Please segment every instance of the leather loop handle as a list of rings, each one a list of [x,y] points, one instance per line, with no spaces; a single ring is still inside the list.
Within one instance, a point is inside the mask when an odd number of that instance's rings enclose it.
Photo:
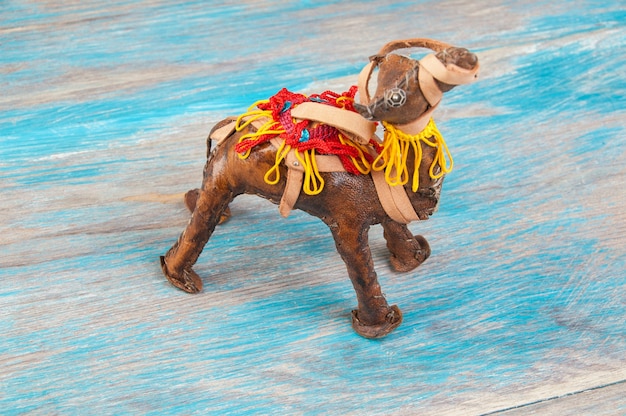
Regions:
[[[377,67],[378,63],[372,60],[363,68],[358,77],[357,86],[358,84],[359,100],[360,104],[367,106],[370,102],[371,98],[369,92],[369,81],[374,70]]]
[[[425,38],[410,38],[412,39],[398,40],[389,42],[381,48],[378,55],[382,55],[383,56],[397,49],[410,48],[418,48],[418,47],[430,49],[436,52],[439,52],[447,48],[453,46],[447,43],[431,39]]]

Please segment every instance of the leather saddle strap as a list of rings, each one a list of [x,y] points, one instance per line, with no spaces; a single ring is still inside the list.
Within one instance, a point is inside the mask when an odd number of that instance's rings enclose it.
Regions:
[[[301,192],[304,178],[304,168],[300,163],[295,154],[295,150],[291,149],[287,154],[284,161],[287,167],[287,176],[285,188],[279,206],[279,212],[283,217],[287,217],[293,208]],[[346,170],[340,160],[337,156],[329,155],[315,155],[317,166],[320,172],[341,172]],[[278,150],[282,143],[282,139],[275,137],[269,141]]]
[[[210,133],[209,138],[216,141],[216,146],[218,146],[228,137],[235,131],[236,123],[236,118],[232,117],[227,118],[228,122],[222,126],[214,130]]]
[[[302,189],[304,173],[302,170],[296,169],[289,167],[287,171],[287,179],[284,191],[279,204],[279,212],[283,218],[287,218],[297,201]]]
[[[393,220],[399,223],[408,224],[413,221],[420,220],[412,205],[405,188],[401,185],[393,186],[389,185],[386,181],[384,171],[376,171],[372,170],[371,174],[378,196],[380,202],[388,216]]]
[[[293,208],[300,194],[302,188],[304,175],[304,170],[300,168],[300,164],[295,156],[294,151],[290,150],[285,158],[285,163],[287,167],[287,177],[285,187],[279,205],[279,213],[286,218]],[[278,149],[281,147],[283,140],[277,137],[273,137],[269,142],[275,147],[273,148]]]
[[[291,115],[299,119],[306,119],[324,123],[333,126],[349,136],[352,140],[362,144],[367,144],[376,131],[376,123],[367,120],[357,113],[325,104],[313,102],[305,102],[300,104],[291,110]]]

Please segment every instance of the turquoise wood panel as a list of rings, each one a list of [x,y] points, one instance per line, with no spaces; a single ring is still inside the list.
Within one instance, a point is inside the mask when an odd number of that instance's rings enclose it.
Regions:
[[[607,385],[614,391],[626,381],[626,263],[625,177],[626,14],[620,1],[522,2],[496,1],[461,2],[253,1],[238,2],[96,1],[81,2],[7,1],[0,4],[0,326],[0,414],[485,414]],[[360,338],[350,329],[349,314],[357,301],[328,231],[320,221],[297,211],[284,220],[272,204],[250,196],[233,202],[233,220],[218,229],[195,267],[206,283],[202,295],[186,295],[167,284],[157,262],[181,232],[189,216],[178,199],[164,203],[157,199],[200,185],[207,133],[214,123],[285,87],[297,91],[346,90],[368,58],[389,40],[419,36],[432,37],[471,48],[481,57],[482,81],[447,94],[436,118],[455,158],[455,170],[447,177],[440,210],[430,221],[410,225],[430,241],[434,254],[422,267],[405,275],[391,272],[380,228],[371,229],[371,245],[379,276],[388,299],[402,308],[406,320],[398,330],[379,342]],[[625,401],[597,402],[609,414],[626,414]]]

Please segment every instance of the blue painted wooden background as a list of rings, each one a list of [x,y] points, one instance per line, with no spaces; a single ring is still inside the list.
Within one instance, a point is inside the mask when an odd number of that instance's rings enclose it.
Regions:
[[[239,2],[97,1],[65,2],[8,0],[0,5],[0,414],[483,414],[606,385],[625,386],[626,374],[626,13],[622,1],[391,1]],[[400,275],[391,271],[381,229],[372,229],[372,251],[387,299],[403,308],[405,321],[395,333],[380,341],[363,340],[350,329],[349,314],[357,302],[329,233],[322,222],[298,212],[283,220],[273,204],[247,196],[232,204],[234,219],[217,230],[195,268],[206,284],[203,294],[192,296],[176,290],[161,276],[158,260],[180,234],[189,217],[180,200],[158,199],[200,185],[207,133],[215,122],[284,87],[297,91],[346,90],[364,64],[387,40],[428,36],[472,49],[481,57],[482,81],[447,94],[436,118],[455,158],[455,169],[446,180],[440,210],[431,220],[410,227],[428,237],[434,255],[416,271]],[[609,414],[626,414],[626,400],[603,403]]]

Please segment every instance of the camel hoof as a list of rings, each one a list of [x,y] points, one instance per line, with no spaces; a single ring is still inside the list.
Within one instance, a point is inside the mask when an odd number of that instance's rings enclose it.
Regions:
[[[425,238],[419,234],[413,237],[418,244],[420,248],[413,253],[413,256],[407,259],[402,259],[393,254],[389,259],[394,270],[398,272],[407,272],[416,268],[430,257],[431,251],[429,244]]]
[[[389,310],[384,323],[372,325],[367,325],[360,321],[358,317],[358,310],[352,310],[352,327],[358,334],[366,338],[372,339],[381,338],[387,335],[399,326],[402,321],[402,314],[397,305],[392,305]]]
[[[168,272],[167,267],[164,256],[161,256],[160,259],[161,267],[164,274],[170,283],[176,287],[188,293],[197,293],[201,291],[203,286],[201,278],[192,270],[183,270],[182,276],[175,276]]]

